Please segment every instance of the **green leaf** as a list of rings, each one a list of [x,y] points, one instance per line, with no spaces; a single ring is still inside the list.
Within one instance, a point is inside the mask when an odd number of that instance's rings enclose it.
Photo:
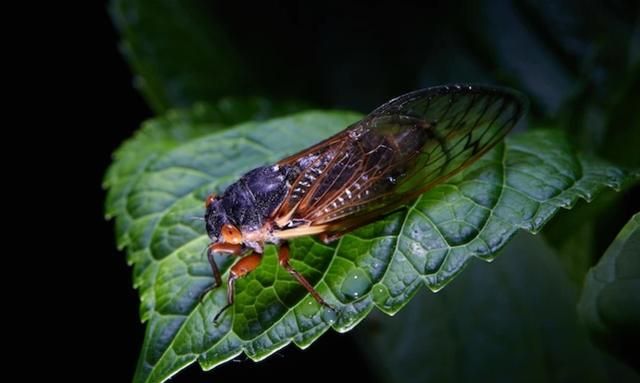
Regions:
[[[112,17],[122,36],[121,49],[137,76],[135,84],[141,91],[155,111],[161,112],[173,107],[185,107],[199,101],[216,101],[226,95],[242,95],[236,91],[244,89],[252,83],[243,64],[216,18],[211,5],[204,2],[189,1],[145,0],[112,0],[110,9]]]
[[[390,315],[399,311],[423,284],[435,292],[452,280],[474,257],[490,261],[519,228],[536,232],[561,208],[569,208],[580,198],[591,199],[606,186],[617,187],[632,177],[624,171],[597,160],[576,155],[560,132],[534,131],[512,136],[452,180],[431,190],[406,208],[345,236],[329,247],[311,238],[301,238],[291,242],[292,263],[339,312],[337,318],[321,308],[277,263],[276,250],[267,246],[261,267],[237,283],[236,302],[217,325],[212,324],[213,315],[224,305],[226,292],[222,288],[214,290],[201,305],[197,298],[213,282],[208,264],[202,253],[208,242],[202,222],[190,218],[204,215],[203,200],[209,192],[221,192],[245,172],[257,166],[274,162],[342,129],[359,118],[357,114],[342,112],[308,112],[263,122],[251,122],[175,145],[142,164],[132,142],[120,151],[119,160],[137,163],[135,180],[128,181],[129,188],[108,203],[107,210],[115,212],[117,225],[123,219],[129,223],[119,233],[134,266],[135,284],[141,295],[141,316],[148,324],[135,382],[161,382],[196,360],[207,370],[243,352],[258,361],[291,342],[306,348],[331,326],[338,331],[350,330],[376,306]],[[123,201],[128,216],[122,219],[112,201]],[[218,259],[224,270],[232,260]]]
[[[638,378],[631,370],[603,358],[598,349],[591,345],[584,329],[578,325],[578,318],[574,309],[577,299],[577,290],[564,271],[557,257],[540,237],[519,233],[511,242],[502,255],[491,265],[475,262],[447,288],[437,294],[421,292],[393,319],[373,312],[353,334],[375,372],[386,382],[607,382],[607,373],[616,367],[618,381],[631,381]]]
[[[623,228],[598,263],[588,273],[578,307],[578,311],[583,321],[598,344],[618,355],[628,358],[627,362],[639,369],[638,360],[630,359],[633,352],[627,353],[637,347],[637,341],[640,334],[638,326],[640,322],[640,268],[640,213],[636,213]]]

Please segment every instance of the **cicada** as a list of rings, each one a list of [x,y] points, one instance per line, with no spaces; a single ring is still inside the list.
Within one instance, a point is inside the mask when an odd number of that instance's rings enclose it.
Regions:
[[[398,209],[418,196],[464,169],[501,141],[525,113],[527,102],[524,96],[510,89],[470,85],[449,85],[418,90],[396,98],[379,107],[361,120],[323,141],[271,165],[258,167],[245,174],[221,194],[207,196],[205,218],[206,230],[211,240],[207,253],[215,281],[214,287],[222,284],[220,273],[213,257],[213,253],[226,253],[241,258],[229,269],[227,304],[216,316],[214,320],[234,302],[234,282],[255,269],[260,263],[265,243],[278,245],[279,264],[308,291],[319,304],[330,307],[309,282],[290,265],[287,241],[296,237],[314,235],[326,242],[330,242],[351,231]]]

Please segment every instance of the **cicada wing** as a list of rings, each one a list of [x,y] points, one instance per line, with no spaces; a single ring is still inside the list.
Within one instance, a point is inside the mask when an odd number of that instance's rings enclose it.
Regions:
[[[350,150],[349,127],[333,136],[311,147],[278,162],[278,166],[284,166],[289,169],[291,182],[288,194],[278,210],[274,214],[274,220],[282,226],[293,219],[299,219],[302,213],[311,209],[318,196],[317,189],[322,186],[323,190],[327,189],[326,184],[328,180],[327,175],[331,174],[336,168],[344,169],[342,160],[345,154]]]
[[[345,232],[369,222],[384,214],[389,213],[465,168],[498,143],[518,121],[526,110],[527,100],[518,93],[510,90],[480,86],[448,86],[431,88],[410,93],[395,99],[375,110],[369,115],[344,131],[288,160],[298,165],[299,170],[286,203],[289,222],[295,222],[286,234],[287,228],[282,228],[281,237],[289,237],[298,232],[306,234],[318,232]]]

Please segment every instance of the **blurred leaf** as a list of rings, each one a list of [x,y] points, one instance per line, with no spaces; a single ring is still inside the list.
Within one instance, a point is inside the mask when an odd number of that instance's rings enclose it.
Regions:
[[[634,167],[640,167],[640,155],[637,150],[640,146],[640,113],[637,106],[640,99],[640,62],[638,62],[629,73],[619,79],[620,84],[609,96],[611,101],[606,112],[606,131],[598,151],[601,155],[610,160],[625,166]]]
[[[572,85],[575,81],[574,73],[567,68],[561,57],[555,54],[546,40],[531,27],[530,19],[520,11],[516,2],[497,0],[487,0],[476,22],[484,24],[483,33],[478,34],[477,39],[485,39],[484,45],[492,48],[491,54],[496,65],[502,73],[496,74],[516,79],[520,89],[525,89],[527,94],[531,96],[535,106],[541,109],[544,115],[555,114],[563,103],[568,99],[572,91]]]
[[[573,308],[577,299],[576,290],[564,273],[558,260],[541,239],[523,233],[515,236],[500,258],[489,266],[475,262],[446,289],[436,294],[420,293],[397,316],[390,318],[379,314],[370,316],[353,334],[373,367],[385,382],[401,382],[405,383],[438,381],[449,382],[607,382],[610,369],[616,369],[618,381],[631,381],[639,377],[630,370],[602,358],[599,351],[590,344],[583,328],[577,325],[577,315]]]
[[[225,96],[243,96],[247,94],[243,91],[251,84],[251,80],[235,50],[217,21],[211,5],[206,2],[161,0],[111,0],[111,9],[112,17],[122,36],[121,49],[131,65],[136,76],[135,83],[155,111],[162,112],[174,107],[188,107],[198,101],[214,102]]]
[[[595,267],[591,269],[587,275],[585,285],[578,307],[580,316],[587,326],[592,336],[605,348],[627,359],[626,361],[640,371],[640,364],[638,359],[632,357],[640,339],[640,213],[636,213],[624,227]]]
[[[151,145],[144,134],[135,138],[120,149],[116,163],[107,176],[107,185],[125,185],[108,201],[107,210],[116,216],[121,245],[126,245],[130,261],[134,264],[134,281],[141,294],[141,315],[148,325],[136,377],[136,382],[160,382],[196,360],[207,370],[243,352],[258,361],[291,342],[305,348],[330,327],[346,332],[367,315],[374,305],[391,314],[400,310],[423,284],[436,291],[454,278],[473,257],[489,260],[519,228],[537,232],[559,209],[572,207],[580,197],[590,199],[606,186],[618,187],[630,177],[625,172],[600,161],[576,155],[560,133],[538,131],[512,136],[458,176],[425,194],[409,207],[343,237],[336,245],[327,246],[311,238],[298,239],[291,242],[292,262],[341,313],[337,318],[320,308],[290,276],[278,267],[275,249],[267,246],[261,267],[237,283],[236,303],[218,325],[211,324],[212,317],[225,303],[225,289],[214,290],[201,305],[198,300],[200,293],[213,282],[208,264],[201,254],[208,242],[202,222],[190,219],[203,215],[202,201],[209,192],[221,192],[242,174],[259,165],[272,163],[342,129],[357,119],[359,115],[342,112],[309,112],[263,122],[252,122],[183,142],[175,140],[153,152],[153,159],[143,148]],[[232,259],[218,259],[224,271]]]
[[[543,3],[530,0],[485,0],[480,12],[473,15],[476,30],[485,33],[477,33],[475,39],[484,40],[483,45],[491,47],[490,54],[495,65],[506,76],[517,80],[518,88],[525,89],[543,116],[558,117],[567,112],[572,114],[573,121],[569,121],[563,128],[571,132],[579,132],[581,149],[587,149],[601,137],[582,135],[585,131],[592,134],[598,123],[592,116],[610,101],[618,80],[628,78],[633,64],[631,46],[634,26],[637,22],[638,6],[637,2],[590,2],[572,1]],[[575,119],[585,115],[585,120],[577,125]]]
[[[590,203],[580,203],[570,211],[555,217],[549,222],[544,232],[545,238],[556,251],[571,278],[577,286],[582,286],[587,272],[597,261],[616,233],[611,231],[611,222],[617,222],[620,218],[624,222],[628,217],[629,213],[625,206],[625,196],[637,193],[633,186],[640,184],[636,181],[631,183],[620,192],[606,191],[596,200]]]

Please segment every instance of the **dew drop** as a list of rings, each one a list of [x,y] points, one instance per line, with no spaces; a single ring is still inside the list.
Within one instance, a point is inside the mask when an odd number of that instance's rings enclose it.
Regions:
[[[347,275],[345,279],[342,284],[341,291],[347,298],[351,300],[359,298],[363,296],[371,287],[371,282],[369,278],[363,270],[357,269],[352,269]]]
[[[336,311],[332,309],[327,307],[323,307],[322,310],[321,316],[323,320],[324,321],[330,324],[331,324],[335,323],[337,319],[337,315]]]
[[[307,317],[311,317],[315,316],[318,312],[319,305],[316,302],[313,298],[308,298],[305,303],[302,304],[299,309],[300,310],[300,314]]]
[[[373,291],[374,301],[379,302],[384,302],[389,296],[389,294],[386,288],[382,285],[379,285],[373,289]]]
[[[525,230],[530,231],[534,229],[534,227],[531,223],[527,222],[523,222],[521,225],[521,228]]]

